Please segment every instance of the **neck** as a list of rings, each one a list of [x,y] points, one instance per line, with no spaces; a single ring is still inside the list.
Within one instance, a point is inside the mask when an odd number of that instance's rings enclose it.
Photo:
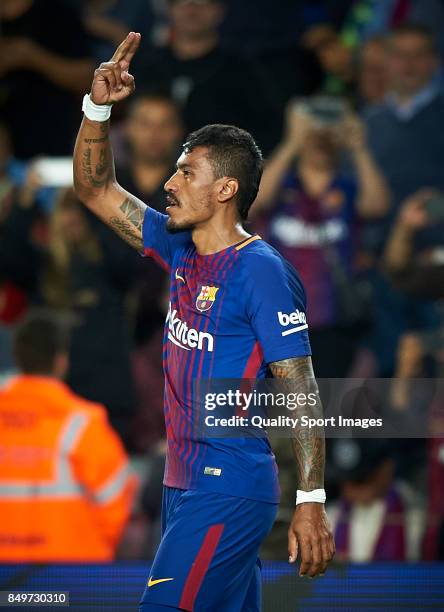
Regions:
[[[327,189],[333,177],[333,172],[331,168],[319,169],[301,165],[298,170],[300,180],[304,189],[308,196],[315,198],[317,198],[323,195]]]
[[[218,43],[218,34],[211,32],[198,37],[191,37],[184,35],[177,34],[172,43],[172,49],[177,58],[183,60],[199,58],[207,54],[217,47]]]
[[[212,220],[203,226],[195,228],[192,233],[192,239],[196,247],[197,252],[201,255],[210,255],[221,251],[240,242],[251,235],[244,230],[240,222],[235,222],[230,225],[223,225]]]
[[[422,91],[427,87],[431,85],[430,83],[424,83],[423,85],[414,91],[392,91],[391,94],[399,106],[406,106]]]

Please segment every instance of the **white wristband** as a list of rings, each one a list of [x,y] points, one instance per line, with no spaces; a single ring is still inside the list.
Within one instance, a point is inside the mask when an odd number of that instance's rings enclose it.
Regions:
[[[103,122],[109,120],[111,113],[112,104],[100,105],[95,104],[91,99],[90,94],[86,94],[83,99],[82,110],[87,118],[93,121]]]
[[[319,503],[324,504],[326,500],[326,494],[324,489],[316,489],[309,492],[303,491],[301,490],[297,490],[296,501],[296,506],[302,503],[311,502]]]

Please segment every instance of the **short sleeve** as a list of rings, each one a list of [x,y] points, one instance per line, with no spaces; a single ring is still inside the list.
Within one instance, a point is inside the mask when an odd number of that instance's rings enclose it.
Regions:
[[[276,254],[260,256],[253,256],[248,258],[248,282],[249,286],[247,308],[247,313],[257,339],[261,345],[265,361],[269,363],[294,357],[301,357],[311,355],[306,314],[306,297],[302,284],[294,268],[282,258]]]
[[[152,258],[158,262],[161,266],[169,272],[171,268],[174,255],[177,249],[182,248],[191,243],[191,233],[186,231],[175,233],[169,233],[166,227],[168,216],[160,213],[152,208],[147,207],[142,228],[143,244],[144,249],[143,254]]]

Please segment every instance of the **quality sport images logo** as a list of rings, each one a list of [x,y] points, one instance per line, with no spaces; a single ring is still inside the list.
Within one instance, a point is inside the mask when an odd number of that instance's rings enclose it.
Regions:
[[[214,338],[210,333],[197,330],[188,326],[187,322],[180,319],[176,310],[172,310],[171,304],[170,302],[166,322],[168,326],[168,338],[172,343],[181,348],[188,351],[194,348],[201,350],[206,350],[209,352],[213,352],[214,346]]]

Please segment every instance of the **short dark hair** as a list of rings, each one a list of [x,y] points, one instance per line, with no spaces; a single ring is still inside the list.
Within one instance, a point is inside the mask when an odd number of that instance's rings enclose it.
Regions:
[[[183,146],[184,153],[188,153],[198,147],[206,147],[209,151],[209,158],[216,180],[225,176],[236,178],[239,183],[239,189],[236,198],[237,209],[241,220],[247,220],[249,210],[257,195],[263,170],[263,159],[261,151],[250,133],[240,128],[229,125],[213,124],[204,127],[190,134]]]
[[[394,38],[398,36],[409,35],[417,35],[423,37],[429,43],[430,47],[433,52],[437,52],[437,42],[435,33],[428,26],[418,23],[410,22],[406,22],[395,27],[389,32],[388,37],[389,44]]]
[[[57,315],[47,310],[36,310],[30,312],[19,325],[15,333],[13,345],[13,351],[17,366],[24,374],[51,375],[56,356],[67,352],[69,345],[69,332],[68,325]]]

